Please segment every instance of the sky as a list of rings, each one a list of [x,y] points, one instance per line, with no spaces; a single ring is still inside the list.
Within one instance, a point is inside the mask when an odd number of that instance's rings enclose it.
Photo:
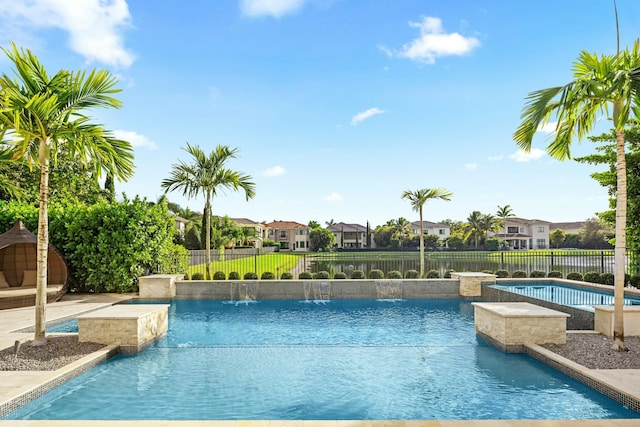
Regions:
[[[0,46],[8,48],[10,41],[35,53],[48,71],[105,68],[118,76],[122,109],[90,111],[91,118],[134,146],[136,173],[128,182],[116,182],[116,192],[156,201],[163,193],[161,183],[179,161],[191,161],[184,150],[187,142],[209,152],[219,144],[238,149],[238,156],[226,166],[251,176],[256,185],[256,196],[247,202],[243,192],[219,193],[213,200],[213,214],[270,221],[371,223],[372,228],[402,216],[416,222],[418,215],[400,194],[422,188],[443,188],[453,193],[451,201],[431,200],[424,205],[424,219],[434,222],[449,219],[464,221],[473,210],[495,215],[498,206],[509,205],[518,217],[556,222],[583,221],[608,208],[608,192],[589,176],[602,167],[551,159],[545,152],[552,128],[541,129],[535,136],[531,153],[519,152],[513,139],[528,92],[565,84],[572,80],[572,66],[582,50],[603,54],[616,53],[616,29],[613,2],[608,0],[188,0],[0,0]],[[640,1],[617,0],[621,47],[631,46],[640,35]],[[167,199],[196,211],[203,211],[204,196],[189,199],[174,191]],[[573,143],[572,157],[595,153],[594,144],[587,139]],[[611,128],[605,117],[597,123],[593,136]],[[0,54],[0,72],[12,74],[11,64]]]

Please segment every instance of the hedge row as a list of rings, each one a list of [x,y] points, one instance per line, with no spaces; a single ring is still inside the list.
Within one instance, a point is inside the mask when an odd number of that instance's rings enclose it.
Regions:
[[[188,267],[188,251],[182,247],[174,244],[175,222],[165,203],[151,204],[144,200],[137,198],[119,203],[102,202],[94,205],[49,206],[49,240],[61,253],[67,265],[70,291],[87,292],[136,292],[138,288],[138,277],[154,273],[184,273]],[[0,233],[11,228],[17,219],[21,219],[29,231],[37,233],[38,207],[11,202],[0,202]]]

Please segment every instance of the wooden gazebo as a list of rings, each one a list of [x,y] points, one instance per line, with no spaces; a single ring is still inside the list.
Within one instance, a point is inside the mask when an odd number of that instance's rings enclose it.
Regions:
[[[24,225],[19,219],[10,230],[0,236],[0,271],[3,275],[7,287],[0,286],[0,298],[4,299],[13,294],[20,295],[20,305],[28,305],[35,300],[35,293],[37,262],[37,237],[24,227]],[[48,301],[55,301],[61,298],[66,288],[67,274],[67,267],[61,254],[53,245],[49,245],[47,269],[47,286]],[[0,303],[0,308],[7,308],[7,304]]]

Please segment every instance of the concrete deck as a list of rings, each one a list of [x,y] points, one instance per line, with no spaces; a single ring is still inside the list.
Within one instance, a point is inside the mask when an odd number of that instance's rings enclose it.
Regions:
[[[311,427],[454,427],[466,426],[487,427],[630,427],[639,425],[639,419],[627,420],[510,420],[498,421],[494,420],[404,421],[362,421],[358,420],[326,421],[303,420],[283,421],[279,420],[233,421],[160,421],[156,420],[116,421],[91,420],[90,425],[100,427],[158,427],[169,426],[202,427],[292,427],[296,426]],[[60,370],[43,372],[33,371],[0,371],[0,405],[30,390],[41,387],[43,383],[54,377],[62,377],[76,365],[98,360],[114,348],[107,348]],[[601,381],[640,400],[640,370],[591,370],[567,360],[538,346],[532,346],[532,351],[539,352],[556,363],[564,364],[597,381]],[[49,304],[47,308],[47,321],[62,319],[111,305],[132,296],[113,295],[79,296],[69,295],[60,302]],[[0,348],[12,347],[16,339],[31,339],[34,333],[13,333],[12,331],[33,327],[35,311],[31,308],[0,310]],[[86,420],[71,421],[35,420],[16,421],[12,420],[0,421],[0,426],[33,427],[77,427],[89,425]]]

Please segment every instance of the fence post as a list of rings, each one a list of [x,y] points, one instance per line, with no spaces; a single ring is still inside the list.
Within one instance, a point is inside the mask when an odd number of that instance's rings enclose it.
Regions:
[[[605,264],[604,251],[601,251],[601,268],[600,273],[605,273]]]
[[[553,271],[554,269],[554,252],[552,251],[550,252],[551,260],[550,271]]]
[[[504,261],[505,254],[503,250],[501,253],[501,269],[504,270],[505,268],[505,259]]]

